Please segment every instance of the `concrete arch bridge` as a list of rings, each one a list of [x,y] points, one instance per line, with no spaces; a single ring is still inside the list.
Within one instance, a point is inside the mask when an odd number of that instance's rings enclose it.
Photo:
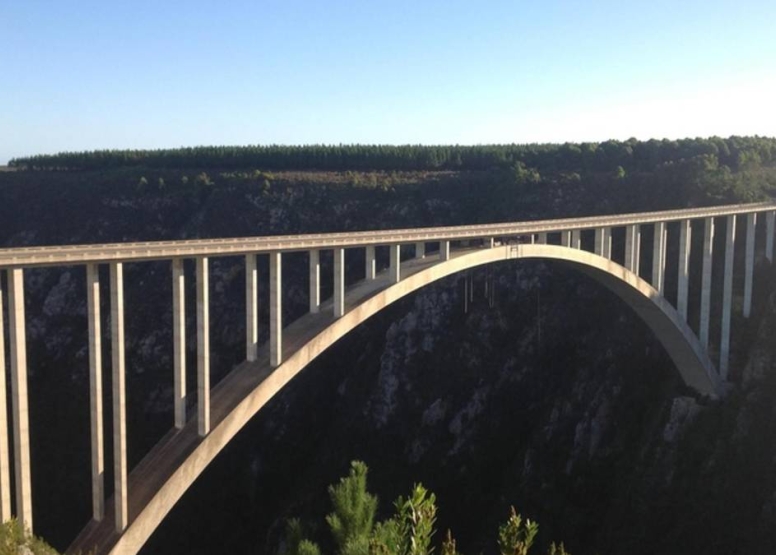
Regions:
[[[728,375],[731,321],[737,228],[743,227],[743,317],[751,315],[756,237],[760,237],[767,262],[773,261],[776,202],[527,222],[305,235],[8,249],[0,250],[0,272],[6,275],[7,291],[0,290],[0,315],[7,296],[7,331],[0,317],[0,518],[7,520],[13,515],[33,531],[28,405],[24,278],[25,269],[43,266],[82,266],[86,267],[90,380],[92,518],[71,545],[69,552],[136,553],[178,500],[210,462],[261,407],[313,359],[356,326],[391,303],[439,279],[467,269],[506,260],[535,258],[555,260],[584,272],[614,292],[639,314],[665,347],[686,384],[708,397],[722,394]],[[148,260],[169,260],[173,288],[173,364],[170,380],[174,385],[174,426],[132,470],[127,466],[123,265]],[[245,279],[246,360],[210,390],[209,257],[244,255]],[[112,391],[113,495],[106,504],[103,391],[99,265],[110,266],[111,359],[108,363]],[[309,252],[309,312],[294,322],[281,322],[282,265],[284,252]],[[184,258],[196,261],[197,380],[195,414],[187,414]],[[257,259],[260,255],[269,258],[269,323],[269,343],[258,345]],[[345,288],[345,254],[349,249],[365,249],[364,279]],[[320,251],[333,250],[333,296],[321,302]],[[678,241],[676,296],[669,300],[665,295],[668,241]],[[690,290],[691,235],[702,234],[700,260],[701,288]],[[715,223],[724,222],[724,272],[713,276]],[[722,304],[719,344],[710,344],[711,302]],[[689,298],[700,298],[697,330],[688,325]],[[5,336],[10,354],[11,406],[6,406]],[[389,264],[382,272],[377,272],[375,248],[389,249]],[[722,279],[722,299],[712,299],[712,281]],[[613,251],[613,233],[623,247]]]

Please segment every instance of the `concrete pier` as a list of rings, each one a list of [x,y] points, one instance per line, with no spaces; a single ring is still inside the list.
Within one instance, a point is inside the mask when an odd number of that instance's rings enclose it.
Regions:
[[[16,517],[25,529],[33,530],[30,459],[29,425],[27,377],[26,332],[24,297],[23,269],[10,269],[8,273],[9,303],[8,312],[10,339],[10,352],[12,387],[12,399],[14,442],[14,468],[16,499]]]
[[[182,429],[186,422],[186,334],[185,301],[185,280],[183,259],[177,258],[172,260],[173,323],[173,348],[174,370],[174,424],[176,429]]]
[[[317,248],[313,250],[309,251],[309,309],[310,313],[318,313],[320,308],[320,252]],[[367,259],[367,275],[368,271],[369,262]],[[371,263],[374,264],[374,256]]]
[[[595,231],[595,254],[611,260],[611,228],[597,228]]]
[[[699,338],[703,347],[708,349],[709,341],[710,309],[710,301],[712,277],[712,263],[714,231],[714,219],[711,217],[704,219],[704,231],[703,252],[702,271],[701,300],[699,324]]]
[[[599,256],[603,256],[604,246],[604,232],[603,228],[596,228],[594,234],[594,253]]]
[[[776,222],[776,212],[768,212],[766,215],[766,247],[765,251],[766,259],[771,263],[773,262],[774,246],[774,225]]]
[[[691,248],[691,235],[692,229],[690,220],[685,220],[680,223],[679,254],[677,292],[677,310],[682,318],[687,322],[688,312],[689,274],[689,268]]]
[[[640,266],[640,225],[630,225],[626,227],[625,254],[625,267],[629,270],[637,275],[639,274]]]
[[[572,230],[571,235],[571,248],[577,249],[581,249],[581,230]]]
[[[565,231],[561,232],[561,246],[572,248],[572,232],[570,231]]]
[[[376,263],[375,246],[371,245],[366,247],[365,277],[365,279],[370,280],[375,279],[376,275]]]
[[[208,258],[201,257],[196,259],[197,316],[197,396],[198,418],[198,434],[202,438],[210,432],[210,349],[209,326],[209,283]]]
[[[602,256],[611,260],[612,258],[612,228],[608,227],[600,227],[595,230],[595,252],[598,256]]]
[[[440,255],[440,259],[444,261],[450,260],[450,241],[440,241],[439,246]]]
[[[747,230],[745,252],[745,276],[744,289],[743,316],[748,319],[751,315],[753,284],[754,257],[755,241],[755,236],[757,217],[757,213],[747,214]]]
[[[720,376],[723,380],[727,380],[729,365],[730,339],[731,322],[733,277],[735,240],[736,230],[736,215],[726,217],[726,240],[724,266],[722,313],[719,368]]]
[[[653,241],[653,256],[652,277],[651,284],[662,296],[664,292],[665,253],[666,249],[666,226],[664,222],[654,224]]]
[[[536,243],[539,244],[547,244],[548,240],[547,235],[547,233],[540,233],[537,235],[537,239]]]
[[[400,245],[390,245],[389,248],[390,254],[389,271],[390,279],[392,283],[398,283],[400,280]]]
[[[334,317],[338,318],[344,315],[345,279],[344,249],[340,248],[334,248],[334,255],[333,304]]]
[[[245,291],[246,313],[246,360],[251,362],[256,361],[258,348],[258,286],[257,263],[255,254],[250,254],[245,256]]]
[[[419,259],[421,259],[425,258],[425,242],[417,242],[415,246],[415,257]]]
[[[11,496],[9,442],[7,408],[6,368],[5,349],[3,307],[3,288],[0,273],[0,521],[5,522],[12,518],[11,507]]]
[[[281,252],[273,252],[269,254],[270,268],[270,297],[269,301],[270,317],[270,365],[277,368],[282,362],[282,257]]]
[[[124,346],[124,306],[123,283],[123,263],[110,263],[111,319],[112,380],[114,491],[115,531],[120,532],[126,529],[128,522],[127,458],[126,417],[125,351]]]
[[[104,517],[104,446],[103,413],[102,360],[99,268],[98,264],[90,264],[86,266],[87,306],[89,349],[90,417],[92,495],[92,516],[94,520],[99,521]],[[0,407],[3,420],[6,412]],[[6,404],[3,397],[2,405]],[[4,375],[2,379],[4,387]]]

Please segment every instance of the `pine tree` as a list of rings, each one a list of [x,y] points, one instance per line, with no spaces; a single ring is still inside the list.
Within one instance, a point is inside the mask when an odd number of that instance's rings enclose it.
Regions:
[[[456,549],[456,543],[452,535],[450,530],[448,529],[445,539],[442,544],[441,555],[461,555]]]
[[[363,546],[367,546],[373,527],[375,514],[377,506],[377,498],[366,491],[367,466],[362,461],[352,461],[349,476],[342,478],[338,484],[329,487],[329,494],[334,510],[326,518],[338,548],[338,554],[343,555],[356,555]]]
[[[318,545],[308,540],[304,539],[301,523],[298,519],[291,519],[287,522],[286,531],[286,555],[322,555]]]
[[[549,548],[548,555],[571,555],[566,551],[563,543],[557,545],[553,542]]]
[[[353,460],[349,475],[329,487],[329,493],[334,509],[326,518],[337,548],[336,555],[431,555],[434,550],[432,543],[435,527],[437,509],[434,495],[419,484],[415,485],[408,498],[399,497],[394,504],[395,512],[394,516],[382,522],[374,523],[378,499],[366,491],[367,466],[362,462]],[[500,555],[528,555],[538,532],[538,524],[529,520],[524,520],[512,507],[509,519],[499,529],[497,537]],[[302,527],[298,519],[290,519],[287,525],[285,554],[290,555],[322,555],[318,545],[304,538]],[[441,545],[441,555],[461,555],[456,548],[456,543],[449,530]],[[546,555],[570,555],[562,544],[552,543]]]
[[[501,555],[527,555],[533,543],[535,537],[538,532],[538,524],[529,520],[522,522],[522,517],[511,506],[511,514],[507,522],[499,527],[499,535],[498,544]]]

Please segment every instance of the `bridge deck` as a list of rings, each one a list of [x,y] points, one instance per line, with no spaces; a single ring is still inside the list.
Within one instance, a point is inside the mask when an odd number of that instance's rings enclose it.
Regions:
[[[581,217],[534,221],[440,227],[276,236],[158,241],[149,242],[31,247],[0,249],[0,267],[57,266],[96,263],[140,261],[208,256],[230,256],[253,253],[305,251],[315,249],[352,248],[373,245],[406,244],[423,241],[458,240],[613,227],[632,225],[647,225],[655,223],[772,211],[776,210],[775,200],[757,203],[670,210],[651,212]]]
[[[181,430],[171,430],[160,440],[128,475],[128,503],[130,524],[198,445],[200,441],[197,431],[197,416],[190,419]],[[245,397],[246,393],[253,390],[273,371],[269,363],[269,346],[265,344],[259,348],[257,362],[243,362],[226,375],[211,391],[211,421],[213,430]],[[306,314],[283,329],[283,352],[285,360],[324,330],[333,320],[333,303],[331,299],[321,304],[321,311],[316,314]],[[108,553],[118,540],[114,525],[114,506],[112,497],[106,504],[105,518],[99,522],[92,520],[81,532],[68,549],[67,553],[92,552],[96,555]],[[372,281],[363,280],[347,288],[345,298],[346,312],[383,290],[391,285],[387,271],[383,271]],[[438,256],[433,254],[423,259],[413,259],[402,262],[401,269],[402,279],[425,269],[438,262]],[[452,252],[452,258],[466,254],[470,249]],[[196,409],[189,412],[196,416]]]

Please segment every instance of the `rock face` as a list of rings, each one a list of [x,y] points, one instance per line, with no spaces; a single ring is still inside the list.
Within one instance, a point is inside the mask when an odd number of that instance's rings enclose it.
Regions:
[[[723,402],[711,403],[686,391],[666,354],[647,329],[622,302],[583,276],[549,263],[523,261],[496,265],[433,284],[374,317],[318,359],[268,405],[196,483],[150,541],[144,553],[275,553],[287,518],[297,516],[320,522],[328,508],[325,487],[344,473],[350,460],[360,458],[369,464],[371,485],[386,512],[392,500],[420,480],[439,496],[439,529],[452,528],[463,553],[495,553],[496,530],[511,505],[541,523],[541,542],[562,538],[572,553],[650,554],[655,553],[776,553],[776,395],[775,360],[776,299],[760,286],[757,315],[736,338],[739,384]],[[165,191],[151,197],[105,189],[82,199],[78,223],[25,218],[0,223],[5,246],[49,242],[53,236],[64,243],[199,236],[232,236],[368,227],[368,215],[379,208],[381,227],[461,221],[468,197],[439,194],[422,200],[401,192],[332,192],[320,187],[299,187],[271,193],[233,186],[195,197]],[[35,531],[62,549],[90,516],[87,348],[83,268],[27,271]],[[134,464],[172,424],[172,352],[169,266],[161,262],[126,267],[129,464]],[[242,261],[227,257],[211,261],[211,317],[214,385],[241,357],[244,332]],[[304,312],[306,304],[306,257],[289,254],[284,261],[286,322]],[[36,214],[48,214],[60,197],[37,188]],[[358,276],[363,266],[363,254],[347,253],[348,274]],[[21,204],[26,192],[6,185],[0,194]],[[323,255],[324,297],[330,288],[331,258]],[[474,288],[474,300],[464,309],[465,280]],[[194,314],[189,310],[186,323],[193,338]],[[109,457],[106,484],[112,484]],[[259,298],[267,298],[263,278]],[[193,286],[187,304],[193,307]]]

